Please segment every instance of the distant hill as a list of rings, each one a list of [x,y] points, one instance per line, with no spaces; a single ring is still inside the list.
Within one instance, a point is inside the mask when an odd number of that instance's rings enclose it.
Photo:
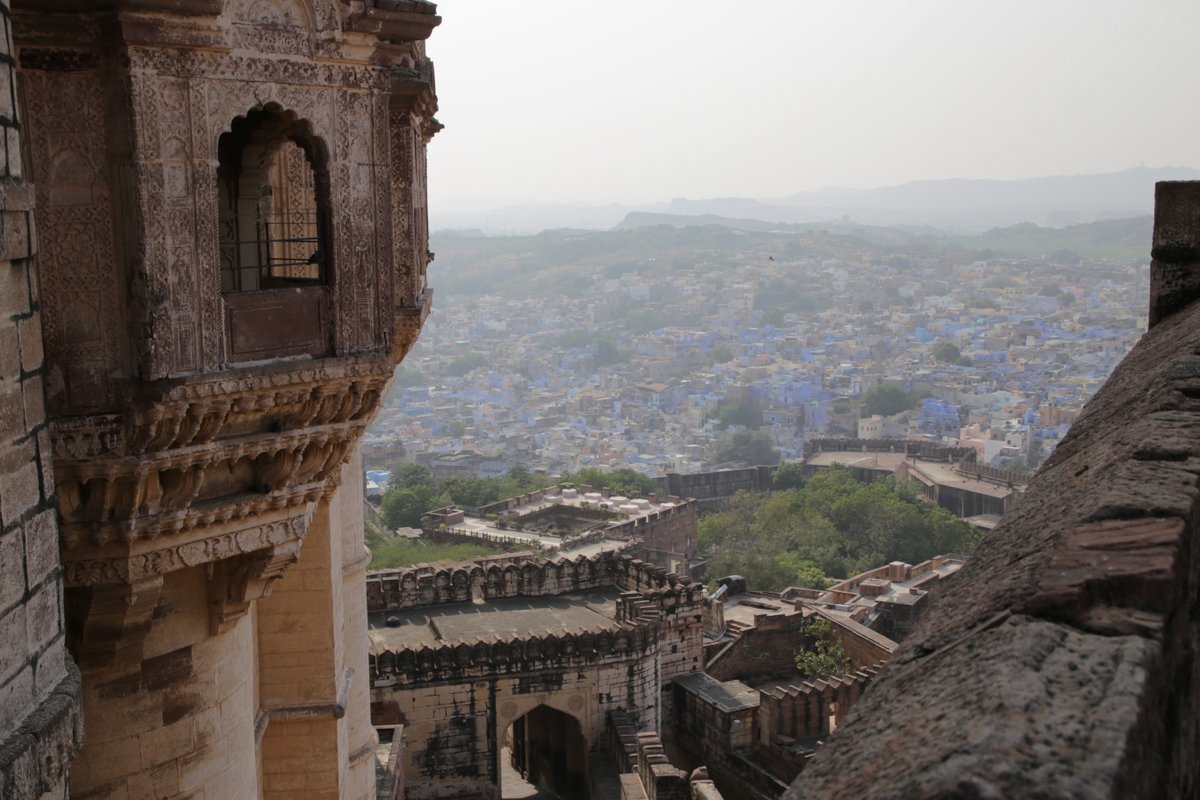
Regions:
[[[723,273],[757,256],[764,259],[821,258],[891,259],[896,256],[939,257],[970,260],[1001,258],[1042,259],[1068,264],[1080,259],[1132,263],[1148,261],[1153,218],[1147,216],[1055,228],[1041,227],[1028,223],[991,229],[981,234],[949,234],[929,228],[872,226],[840,221],[832,223],[774,224],[757,221],[655,214],[630,214],[617,231],[557,230],[530,236],[482,237],[477,232],[435,233],[430,243],[438,255],[429,277],[439,297],[490,294],[528,297],[578,295],[595,282],[648,272],[678,271],[691,277],[700,272]]]
[[[676,224],[675,217],[699,217],[712,225],[735,219],[742,230],[767,230],[779,225],[841,222],[872,226],[933,228],[952,233],[975,233],[1026,223],[1054,228],[1109,219],[1128,219],[1152,214],[1154,185],[1159,180],[1199,180],[1200,170],[1185,167],[1136,168],[1113,173],[1049,177],[1012,181],[963,179],[913,182],[895,186],[861,190],[827,189],[768,200],[746,198],[676,199],[668,203],[636,206],[571,204],[515,205],[475,211],[443,211],[432,208],[432,229],[477,229],[488,235],[523,235],[558,228],[595,229]],[[762,227],[753,227],[750,222],[767,223]]]
[[[874,225],[921,225],[961,232],[975,232],[1027,222],[1054,227],[1110,219],[1129,218],[1152,214],[1155,182],[1162,180],[1200,180],[1200,170],[1184,167],[1136,168],[1113,173],[1049,177],[1011,181],[963,179],[913,182],[895,186],[864,190],[834,189],[800,193],[766,202],[741,198],[698,200],[675,199],[667,206],[667,213],[681,215],[709,215],[760,220],[779,223],[799,223],[848,218],[855,222]]]

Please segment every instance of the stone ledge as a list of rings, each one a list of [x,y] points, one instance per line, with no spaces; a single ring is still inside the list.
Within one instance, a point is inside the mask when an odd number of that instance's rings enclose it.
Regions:
[[[785,795],[786,800],[859,796],[875,798],[1042,797],[1194,797],[1197,791],[1200,663],[1195,652],[1200,621],[1195,541],[1200,520],[1200,302],[1162,320],[1138,343],[1087,407],[1062,444],[1030,484],[1027,495],[948,584],[911,638]]]
[[[0,742],[0,796],[8,800],[35,800],[63,783],[71,760],[81,747],[83,731],[80,710],[80,676],[73,662],[67,658],[67,675],[6,741]]]

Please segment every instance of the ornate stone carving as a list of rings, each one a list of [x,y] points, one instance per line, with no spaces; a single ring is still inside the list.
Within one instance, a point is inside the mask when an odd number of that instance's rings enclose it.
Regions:
[[[222,560],[212,565],[208,579],[210,633],[217,634],[225,631],[245,615],[253,601],[269,594],[272,584],[283,576],[285,568],[298,560],[300,544],[298,540],[283,543],[277,546]]]
[[[69,552],[64,555],[64,581],[67,586],[92,586],[115,583],[129,583],[184,568],[212,564],[231,557],[279,547],[290,543],[297,544],[305,537],[316,501],[314,500],[281,517],[242,528],[200,538],[172,537],[166,541],[149,543],[146,551],[133,552],[129,545],[122,546],[123,554],[114,554],[111,548],[81,548],[79,552]]]
[[[52,439],[68,582],[82,586],[130,581],[279,544],[270,540],[281,518],[304,519],[336,485],[342,464],[374,414],[396,364],[413,345],[430,306],[424,276],[428,257],[424,194],[424,144],[436,126],[433,73],[421,41],[439,21],[427,4],[293,0],[190,0],[162,26],[156,0],[121,1],[98,8],[81,6],[66,45],[55,14],[20,8],[22,78],[29,101],[27,129],[36,172],[38,224],[56,235],[42,244],[42,267]],[[266,107],[292,113],[310,128],[320,163],[307,177],[325,186],[333,277],[328,285],[334,357],[230,368],[220,273],[219,142],[237,118]]]

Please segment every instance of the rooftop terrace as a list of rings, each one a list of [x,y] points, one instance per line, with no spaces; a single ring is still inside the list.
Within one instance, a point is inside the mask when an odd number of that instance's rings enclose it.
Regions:
[[[501,598],[482,603],[461,603],[437,605],[414,609],[372,612],[369,616],[369,635],[376,649],[396,651],[425,645],[434,646],[448,643],[490,640],[496,636],[504,639],[544,633],[575,633],[621,628],[616,621],[616,599],[621,590],[612,586],[593,589],[586,592],[553,596]]]

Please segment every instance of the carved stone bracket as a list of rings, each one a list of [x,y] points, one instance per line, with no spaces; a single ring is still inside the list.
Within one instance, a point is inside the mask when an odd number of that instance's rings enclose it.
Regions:
[[[414,306],[401,306],[396,309],[394,326],[395,335],[389,352],[395,364],[399,364],[415,344],[425,321],[431,309],[432,299],[432,289],[425,289]]]
[[[424,40],[430,36],[434,27],[440,24],[442,18],[435,13],[436,5],[408,0],[364,0],[362,10],[351,14],[347,21],[347,27],[358,32],[374,34],[384,40]]]
[[[294,540],[266,549],[230,558],[208,565],[208,597],[210,633],[214,635],[225,632],[247,613],[252,602],[269,594],[273,583],[282,577],[286,568],[299,559],[300,541]]]
[[[69,636],[73,641],[72,652],[80,666],[100,666],[121,665],[133,667],[141,663],[145,638],[150,629],[163,584],[162,575],[150,575],[109,585],[71,589],[65,597]]]

